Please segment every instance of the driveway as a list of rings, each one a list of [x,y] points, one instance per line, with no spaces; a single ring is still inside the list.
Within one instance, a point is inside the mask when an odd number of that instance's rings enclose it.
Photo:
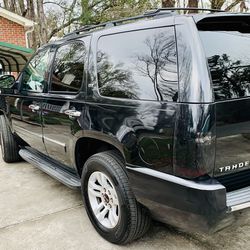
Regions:
[[[233,226],[213,235],[191,234],[180,232],[170,227],[154,222],[149,232],[142,238],[126,246],[117,246],[109,243],[103,239],[96,233],[88,219],[81,200],[80,191],[72,190],[64,186],[39,170],[24,162],[16,164],[6,164],[0,159],[0,249],[5,250],[16,249],[21,250],[38,249],[36,250],[65,249],[96,249],[100,250],[105,249],[141,249],[145,250],[150,249],[213,249],[243,249],[245,250],[250,249],[250,211],[249,209],[237,214],[238,221]]]

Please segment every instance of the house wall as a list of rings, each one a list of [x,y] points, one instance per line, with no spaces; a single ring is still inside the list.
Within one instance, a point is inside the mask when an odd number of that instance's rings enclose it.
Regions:
[[[20,25],[14,22],[9,20],[2,17],[0,17],[0,41],[10,43],[21,46],[26,47],[25,31],[23,26]]]

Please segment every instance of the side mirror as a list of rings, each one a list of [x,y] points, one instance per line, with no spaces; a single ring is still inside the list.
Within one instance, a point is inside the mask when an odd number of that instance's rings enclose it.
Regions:
[[[12,75],[3,75],[1,76],[0,77],[0,88],[11,88],[15,82],[15,77]]]
[[[15,85],[16,80],[15,82],[15,77],[12,75],[3,75],[1,76],[0,77],[0,94],[14,94],[15,87],[16,83]]]

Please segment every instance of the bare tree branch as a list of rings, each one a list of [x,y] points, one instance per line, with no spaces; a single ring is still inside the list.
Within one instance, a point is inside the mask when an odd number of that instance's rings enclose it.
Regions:
[[[60,3],[55,2],[51,1],[47,1],[43,3],[44,5],[47,4],[51,4],[56,5],[65,10],[70,10],[70,8],[64,6]]]
[[[175,6],[175,0],[162,0],[162,6],[163,8],[166,7],[164,8],[173,7]]]
[[[65,23],[64,23],[60,26],[52,30],[50,34],[48,35],[48,39],[50,39],[57,33],[63,29],[66,28],[73,23],[80,20],[81,18],[81,16],[75,18],[73,18],[69,20]]]
[[[229,5],[229,6],[225,8],[225,11],[229,11],[242,1],[243,0],[235,0],[234,2]]]

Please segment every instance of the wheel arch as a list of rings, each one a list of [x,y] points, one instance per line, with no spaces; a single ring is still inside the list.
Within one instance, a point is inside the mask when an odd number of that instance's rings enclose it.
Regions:
[[[0,108],[0,115],[2,115],[6,116],[6,114],[4,110]]]
[[[89,157],[97,153],[110,150],[116,150],[121,156],[125,161],[125,156],[123,146],[120,142],[108,136],[101,134],[101,138],[99,132],[97,136],[95,133],[91,135],[86,135],[79,138],[77,140],[75,143],[74,152],[75,166],[80,177],[81,175],[84,164]]]

